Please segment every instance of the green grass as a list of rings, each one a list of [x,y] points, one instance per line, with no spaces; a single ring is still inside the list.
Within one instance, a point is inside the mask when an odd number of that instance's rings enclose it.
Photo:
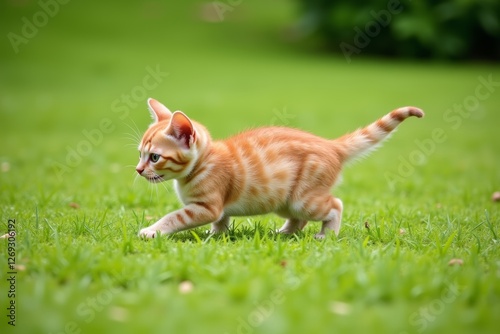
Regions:
[[[218,25],[198,21],[196,3],[147,9],[155,3],[69,3],[16,54],[4,38],[0,64],[0,164],[1,235],[7,232],[8,219],[16,219],[16,283],[16,328],[7,325],[8,240],[0,240],[1,333],[306,333],[496,333],[500,304],[499,204],[491,201],[492,192],[500,190],[500,143],[498,139],[500,91],[497,87],[468,115],[447,114],[447,110],[470,100],[480,83],[479,77],[500,81],[499,64],[410,63],[394,60],[354,58],[350,65],[340,56],[312,54],[283,42],[279,31],[293,20],[294,10],[287,1],[241,3]],[[334,191],[346,205],[340,236],[320,241],[313,239],[320,225],[311,222],[302,233],[288,237],[273,232],[283,221],[274,215],[234,219],[234,227],[228,235],[208,236],[205,227],[149,241],[137,239],[138,230],[180,206],[170,184],[154,187],[135,177],[137,137],[151,121],[143,100],[128,109],[128,116],[113,112],[112,103],[141,86],[148,67],[170,73],[146,93],[175,109],[180,109],[209,128],[216,139],[250,128],[273,123],[298,127],[326,137],[334,137],[369,123],[396,107],[413,104],[426,110],[425,119],[409,119],[387,143],[370,157],[345,169],[343,183]],[[2,34],[21,30],[23,16],[30,17],[39,9],[35,3],[22,8],[11,3],[2,4]],[[109,120],[112,127],[70,168],[62,174],[56,163],[65,164],[69,150],[86,148],[84,131],[98,130],[103,119]],[[443,130],[439,142],[428,144],[437,128]],[[190,293],[179,291],[186,280],[193,284]],[[415,140],[431,145],[424,154]],[[451,259],[461,259],[464,265],[448,265]]]

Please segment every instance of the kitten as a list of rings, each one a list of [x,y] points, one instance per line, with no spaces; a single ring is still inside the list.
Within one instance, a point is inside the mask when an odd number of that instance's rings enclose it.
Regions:
[[[324,238],[327,231],[332,230],[338,235],[341,224],[343,205],[341,200],[332,196],[330,190],[338,179],[344,163],[371,151],[403,121],[410,116],[423,117],[424,113],[416,107],[404,107],[395,110],[368,126],[334,140],[327,140],[297,129],[281,127],[265,127],[247,131],[222,141],[213,141],[206,128],[179,111],[173,113],[155,99],[148,99],[148,106],[154,121],[146,131],[139,146],[140,159],[136,169],[137,173],[153,183],[174,179],[176,192],[186,207],[168,214],[152,225],[138,232],[141,237],[153,238],[156,233],[168,234],[212,223],[211,233],[219,233],[228,229],[230,217],[264,214],[273,212],[288,219],[278,232],[291,234],[303,229],[308,221],[322,221],[322,227],[316,238]]]

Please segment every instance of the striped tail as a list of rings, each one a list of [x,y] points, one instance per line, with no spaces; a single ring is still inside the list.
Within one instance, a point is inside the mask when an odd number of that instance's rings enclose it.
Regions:
[[[334,141],[335,145],[340,148],[344,162],[346,162],[365,156],[378,147],[391,133],[398,125],[410,116],[414,116],[420,118],[424,116],[423,111],[418,108],[409,106],[396,109],[368,126],[345,135],[339,138]]]

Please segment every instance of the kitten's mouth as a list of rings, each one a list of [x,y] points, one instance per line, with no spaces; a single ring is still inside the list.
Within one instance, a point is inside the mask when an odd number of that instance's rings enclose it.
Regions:
[[[149,182],[154,183],[158,183],[164,181],[164,179],[162,175],[155,175],[151,177],[147,176],[146,178]]]

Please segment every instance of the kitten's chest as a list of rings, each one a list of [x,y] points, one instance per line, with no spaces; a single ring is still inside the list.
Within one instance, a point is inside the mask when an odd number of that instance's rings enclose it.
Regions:
[[[185,186],[184,187],[176,180],[174,180],[174,188],[177,195],[177,196],[181,202],[185,205],[188,203],[188,197],[187,190]]]

